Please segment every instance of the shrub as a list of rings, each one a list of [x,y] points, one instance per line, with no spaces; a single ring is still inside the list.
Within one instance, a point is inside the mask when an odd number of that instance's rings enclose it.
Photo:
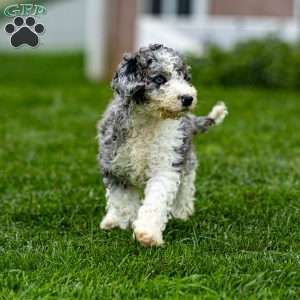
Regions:
[[[273,88],[300,88],[300,49],[299,45],[293,44],[289,44],[273,37],[270,37],[263,40],[253,40],[236,44],[231,50],[225,50],[213,45],[209,46],[202,57],[198,58],[194,57],[189,57],[189,62],[193,67],[193,77],[195,82],[199,82],[205,84],[215,84],[227,86],[242,85],[259,86]]]

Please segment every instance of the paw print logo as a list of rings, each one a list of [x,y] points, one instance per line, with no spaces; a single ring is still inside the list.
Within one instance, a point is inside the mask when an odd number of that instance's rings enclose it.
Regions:
[[[11,40],[11,45],[14,47],[18,47],[22,45],[27,45],[33,47],[37,46],[39,43],[39,35],[43,33],[44,33],[45,29],[43,25],[39,23],[37,24],[36,25],[36,20],[31,16],[27,17],[26,20],[19,16],[15,18],[13,23],[10,23],[6,25],[5,30],[7,33],[11,35],[10,42]]]

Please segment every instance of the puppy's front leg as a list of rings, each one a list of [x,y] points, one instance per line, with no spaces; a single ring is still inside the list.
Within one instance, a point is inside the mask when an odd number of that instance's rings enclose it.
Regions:
[[[207,132],[209,128],[215,125],[221,124],[228,113],[228,111],[226,105],[222,102],[218,102],[220,103],[216,104],[208,115],[209,116],[201,117],[194,116],[194,120],[195,132],[201,132],[199,133]]]
[[[157,246],[163,244],[163,239],[162,234],[166,226],[173,203],[177,193],[180,181],[180,173],[173,171],[161,172],[152,177],[148,182],[145,189],[145,198],[143,204],[139,210],[137,219],[133,225],[135,238],[142,244],[145,246]]]

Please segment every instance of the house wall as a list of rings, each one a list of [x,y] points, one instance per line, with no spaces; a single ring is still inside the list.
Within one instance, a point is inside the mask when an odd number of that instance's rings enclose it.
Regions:
[[[289,17],[293,16],[294,0],[232,0],[210,0],[209,12],[211,15],[215,15],[246,16],[258,16],[285,17]]]
[[[171,15],[163,11],[161,16],[155,18],[149,14],[142,16],[139,20],[139,24],[138,29],[139,35],[138,39],[142,44],[146,44],[155,40],[162,41],[166,40],[172,47],[176,47],[180,50],[192,50],[200,53],[204,46],[209,43],[214,43],[222,47],[230,47],[238,41],[254,38],[262,38],[267,35],[273,34],[287,41],[294,41],[298,39],[300,34],[300,0],[192,0],[193,13],[189,16],[184,18],[175,14]],[[152,0],[144,0],[148,3]]]

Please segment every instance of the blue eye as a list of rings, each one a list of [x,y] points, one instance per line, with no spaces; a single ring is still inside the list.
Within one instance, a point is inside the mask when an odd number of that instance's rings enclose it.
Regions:
[[[186,73],[185,75],[184,73],[184,80],[188,81],[189,83],[191,81],[191,77],[190,74]]]
[[[159,75],[155,77],[151,80],[158,85],[161,85],[167,82],[166,78],[164,76],[160,75]]]

